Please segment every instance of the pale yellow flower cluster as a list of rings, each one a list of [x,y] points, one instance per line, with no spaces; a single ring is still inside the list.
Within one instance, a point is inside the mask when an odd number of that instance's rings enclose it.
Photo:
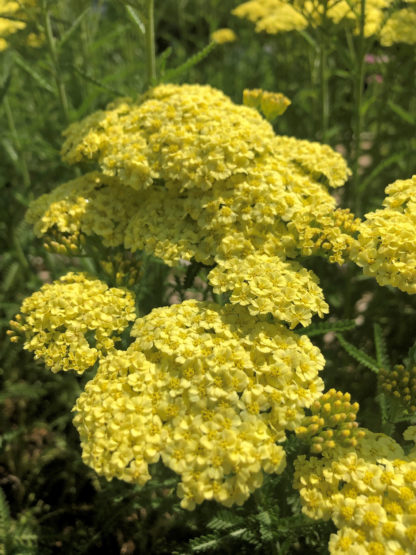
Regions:
[[[27,14],[26,9],[36,4],[36,0],[0,0],[0,52],[8,48],[9,45],[7,41],[8,36],[20,30],[25,29],[27,24],[26,21]],[[35,37],[31,34],[29,37],[29,42],[33,41]]]
[[[64,159],[71,163],[92,160],[98,164],[102,174],[94,173],[64,185],[35,203],[27,215],[39,234],[54,232],[53,242],[58,243],[57,232],[72,236],[97,234],[106,245],[121,245],[132,252],[143,249],[161,258],[169,265],[193,259],[206,265],[219,265],[210,275],[222,285],[212,282],[219,290],[232,291],[237,288],[231,300],[248,306],[253,314],[270,312],[294,326],[300,323],[307,325],[314,313],[322,315],[327,309],[316,276],[288,260],[302,254],[322,254],[342,263],[350,247],[352,231],[342,224],[328,188],[342,186],[350,173],[342,157],[328,146],[276,135],[271,126],[254,108],[234,105],[223,93],[208,86],[188,85],[161,85],[150,91],[138,102],[122,99],[68,129],[62,152]],[[267,260],[268,278],[276,270],[285,268],[281,277],[273,276],[267,289],[258,288],[260,275],[255,276],[255,268]],[[253,275],[246,279],[249,266]]]
[[[35,234],[40,237],[44,235],[51,238],[52,245],[61,244],[73,252],[78,251],[80,240],[82,243],[83,236],[96,236],[100,237],[104,246],[108,247],[123,246],[127,225],[140,206],[142,199],[136,195],[131,195],[117,178],[110,177],[96,172],[91,172],[57,187],[50,193],[41,196],[32,202],[26,215],[27,221],[34,225]]]
[[[68,273],[57,281],[43,286],[40,290],[24,300],[16,320],[11,322],[12,332],[23,336],[25,349],[34,353],[36,359],[41,359],[54,373],[63,370],[73,370],[80,373],[93,366],[98,359],[115,350],[115,344],[119,338],[119,334],[136,318],[134,297],[128,290],[111,288],[99,280],[89,278],[83,274]]]
[[[271,34],[296,30],[303,30],[310,26],[319,27],[327,21],[337,24],[350,22],[357,33],[359,29],[361,4],[360,0],[327,0],[329,2],[304,0],[250,0],[241,4],[233,10],[233,14],[241,18],[247,19],[256,24],[256,32],[264,31]],[[365,0],[365,11],[364,35],[368,37],[376,35],[384,46],[390,46],[395,43],[401,42],[412,44],[416,42],[414,27],[416,23],[416,13],[414,3],[409,0],[406,7],[396,8],[392,0]]]
[[[264,319],[251,316],[242,308],[231,305],[222,306],[190,300],[177,305],[155,309],[148,315],[135,321],[132,331],[135,340],[126,351],[113,352],[100,365],[96,377],[87,384],[74,409],[77,413],[74,422],[81,435],[84,461],[109,479],[115,477],[142,484],[149,479],[148,464],[161,460],[181,477],[178,492],[184,508],[191,509],[205,500],[213,499],[226,505],[242,504],[262,482],[264,472],[281,473],[285,465],[284,449],[275,443],[285,440],[285,429],[293,430],[302,419],[305,407],[309,407],[321,394],[323,382],[317,375],[325,363],[322,355],[306,336],[299,336],[279,324],[271,324]]]
[[[351,250],[351,259],[363,268],[365,275],[374,277],[380,285],[390,284],[410,294],[416,293],[416,242],[415,237],[416,215],[416,175],[406,180],[397,180],[386,188],[386,197],[383,202],[384,209],[377,210],[366,215],[366,220],[361,224],[357,243]]]
[[[295,463],[295,474],[294,487],[299,490],[303,506],[302,511],[313,519],[332,519],[339,532],[330,536],[329,551],[333,554],[349,554],[406,555],[415,552],[416,538],[416,461],[414,455],[405,456],[400,446],[392,439],[382,434],[375,434],[367,430],[364,438],[354,451],[338,450],[321,458],[300,456]],[[410,432],[408,439],[414,436]]]
[[[322,316],[330,310],[324,300],[322,291],[317,284],[318,280],[316,275],[302,267],[299,263],[283,261],[280,257],[254,254],[242,259],[237,257],[221,260],[208,276],[209,282],[213,285],[214,293],[219,293],[232,290],[230,301],[247,307],[251,315],[272,313],[278,320],[287,321],[292,329],[300,323],[304,326],[309,325],[314,314]]]

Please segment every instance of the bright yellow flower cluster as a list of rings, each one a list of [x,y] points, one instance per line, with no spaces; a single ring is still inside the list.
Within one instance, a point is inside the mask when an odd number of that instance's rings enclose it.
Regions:
[[[294,326],[298,323],[307,324],[314,313],[323,314],[327,310],[316,276],[288,260],[302,254],[320,253],[342,263],[352,242],[349,217],[340,218],[327,187],[341,187],[350,173],[342,157],[328,146],[275,135],[271,126],[254,108],[234,105],[223,93],[208,86],[188,85],[161,85],[150,91],[138,103],[125,98],[69,127],[62,153],[64,159],[71,163],[92,160],[97,162],[102,174],[93,173],[66,184],[35,202],[27,216],[39,234],[54,232],[53,242],[58,243],[58,232],[76,239],[77,234],[100,235],[105,245],[122,245],[130,251],[145,250],[161,258],[169,265],[193,259],[206,265],[220,265],[209,276],[220,281],[223,292],[238,289],[232,298],[234,303],[239,296],[254,314],[270,312]],[[245,270],[267,260],[268,273],[285,268],[281,277],[273,277],[267,290],[262,291],[254,274],[247,287],[243,283]],[[235,276],[232,270],[237,258],[241,259],[241,268]],[[245,301],[240,292],[241,287],[249,292]],[[279,288],[283,285],[288,289],[284,294]]]
[[[75,407],[77,413],[74,422],[81,435],[84,461],[109,479],[115,477],[142,484],[149,479],[148,465],[162,458],[164,464],[182,476],[178,491],[183,507],[190,509],[207,499],[213,499],[227,505],[242,504],[254,489],[261,487],[263,472],[281,473],[285,465],[284,449],[275,443],[284,441],[286,429],[293,430],[302,419],[305,407],[309,407],[320,395],[324,383],[317,375],[325,363],[322,355],[306,336],[299,336],[279,324],[270,324],[265,319],[252,317],[242,308],[231,305],[222,306],[190,300],[178,305],[155,309],[148,315],[135,321],[131,334],[136,339],[125,352],[118,351],[110,355],[102,362],[95,378],[87,384]]]
[[[311,416],[305,416],[300,426],[295,431],[297,436],[303,439],[307,439],[311,445],[311,452],[317,454],[325,452],[330,452],[338,446],[354,448],[360,439],[364,437],[365,433],[362,429],[358,429],[358,425],[356,418],[359,407],[358,403],[351,404],[351,397],[349,393],[343,393],[334,389],[330,389],[314,402],[310,408]]]
[[[0,0],[0,52],[8,48],[7,36],[25,28],[26,26],[26,17],[25,10],[36,3],[34,0],[21,0],[17,1],[13,0]],[[33,35],[28,38],[33,41]]]
[[[335,554],[358,554],[405,555],[415,552],[416,538],[416,463],[414,455],[405,456],[400,446],[392,439],[382,434],[375,434],[367,430],[364,439],[354,450],[337,451],[322,458],[299,456],[295,464],[295,475],[294,486],[300,492],[304,513],[314,519],[332,519],[339,530],[337,534],[332,534],[329,543],[329,552]]]
[[[234,42],[237,38],[237,37],[233,30],[228,28],[222,28],[215,31],[211,34],[211,39],[212,41],[217,43],[218,44],[223,44],[231,42]]]
[[[35,353],[35,359],[41,359],[54,373],[63,370],[73,370],[80,373],[93,366],[98,359],[115,350],[115,344],[119,338],[118,335],[136,318],[134,297],[130,292],[124,289],[110,288],[101,281],[89,278],[83,274],[69,273],[51,284],[46,284],[38,291],[23,301],[19,314],[11,324],[13,333],[23,335],[25,340],[24,349]]]
[[[366,219],[360,227],[357,244],[351,250],[351,259],[364,269],[364,274],[375,278],[380,285],[390,284],[410,294],[416,293],[416,247],[415,236],[416,214],[416,175],[406,180],[397,180],[386,188],[387,195],[383,203],[384,209],[377,210],[366,215]]]
[[[350,21],[357,33],[359,26],[361,4],[360,0],[329,0],[328,2],[304,0],[250,0],[241,4],[233,10],[233,14],[241,18],[245,18],[256,24],[256,32],[264,31],[270,34],[305,29],[309,26],[317,27],[328,21],[336,24]],[[394,43],[401,42],[412,44],[416,42],[414,27],[416,23],[416,13],[413,3],[409,0],[408,6],[399,9],[395,8],[393,0],[365,0],[365,14],[364,33],[366,37],[377,35],[384,46],[390,46]]]

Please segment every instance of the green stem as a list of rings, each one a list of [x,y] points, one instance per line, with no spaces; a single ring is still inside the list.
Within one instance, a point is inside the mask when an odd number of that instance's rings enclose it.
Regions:
[[[24,153],[22,149],[20,141],[15,124],[12,110],[7,95],[3,98],[3,104],[5,109],[7,120],[11,135],[15,144],[16,149],[20,156],[21,168],[23,180],[25,188],[29,188],[31,183],[30,177]]]
[[[328,54],[327,29],[327,0],[324,0],[324,10],[322,18],[322,23],[319,44],[319,73],[320,95],[320,140],[326,143],[329,119],[329,99],[328,76],[327,66]]]
[[[362,103],[364,80],[364,74],[365,66],[364,62],[365,56],[365,38],[364,33],[366,0],[361,0],[361,7],[359,27],[359,36],[357,58],[357,64],[355,73],[354,90],[354,106],[353,125],[354,135],[353,140],[352,173],[352,180],[350,192],[350,201],[357,216],[361,215],[361,193],[359,189],[359,161],[361,153],[361,134],[363,125],[362,110]]]
[[[155,42],[154,15],[154,0],[146,0],[146,45],[147,67],[147,83],[148,87],[153,86],[156,81],[156,65]]]
[[[60,70],[57,50],[54,36],[53,35],[49,11],[47,8],[47,4],[46,0],[42,0],[42,11],[44,23],[44,27],[50,56],[52,62],[59,101],[62,113],[64,118],[68,124],[70,120],[69,115],[69,106],[65,86],[62,80]]]

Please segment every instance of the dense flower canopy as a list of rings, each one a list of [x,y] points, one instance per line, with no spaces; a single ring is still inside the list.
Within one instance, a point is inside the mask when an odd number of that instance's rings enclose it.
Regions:
[[[0,0],[0,52],[9,47],[7,38],[18,31],[25,29],[27,24],[28,8],[31,8],[37,4],[37,0],[21,0],[17,1],[13,0]],[[29,44],[34,45],[38,42],[38,38],[31,34],[28,38]]]
[[[182,477],[178,492],[185,508],[191,508],[205,499],[214,499],[226,505],[243,503],[254,489],[261,486],[263,471],[279,473],[285,468],[285,456],[282,447],[275,443],[284,441],[286,429],[294,429],[302,419],[304,412],[321,394],[323,383],[318,374],[324,363],[322,355],[306,336],[298,336],[284,327],[249,315],[244,308],[228,305],[224,307],[192,300],[178,305],[155,309],[148,315],[135,321],[131,335],[136,338],[127,350],[112,353],[102,363],[95,378],[87,384],[75,407],[75,423],[81,435],[84,461],[108,478],[116,477],[141,484],[149,480],[148,464],[161,460]]]
[[[247,19],[256,24],[256,32],[264,31],[270,34],[275,34],[288,31],[305,29],[309,26],[316,27],[324,24],[328,21],[337,24],[342,22],[351,24],[354,30],[358,32],[360,21],[361,0],[334,0],[313,2],[302,0],[250,0],[241,4],[233,10],[233,14],[239,17]],[[394,43],[401,42],[412,44],[416,42],[414,27],[416,20],[416,12],[414,2],[409,0],[406,7],[396,8],[393,0],[366,0],[365,7],[364,36],[368,37],[377,35],[384,46],[390,46]]]
[[[248,306],[252,313],[272,313],[292,326],[308,324],[314,313],[323,315],[327,310],[316,276],[290,260],[301,254],[323,254],[338,262],[343,262],[348,253],[356,226],[353,218],[338,208],[327,188],[342,186],[349,175],[345,160],[327,145],[276,135],[268,122],[254,108],[236,105],[221,92],[208,86],[188,85],[162,85],[153,89],[136,102],[124,98],[68,128],[62,154],[67,162],[94,162],[99,171],[88,174],[60,187],[32,204],[27,217],[39,235],[50,234],[55,243],[75,243],[80,235],[99,235],[105,246],[121,246],[133,252],[142,249],[161,258],[171,266],[182,260],[194,260],[208,266],[219,266],[211,274],[212,284],[224,291],[245,288],[249,293],[244,299],[236,291],[231,300]],[[252,277],[245,286],[243,272],[229,272],[237,257],[247,269],[264,259],[271,272],[283,269],[285,287],[298,293],[287,296],[286,308],[278,307],[285,294],[276,282],[270,289],[270,299],[267,303]]]
[[[376,434],[366,430],[365,436],[354,450],[346,449],[328,453],[322,458],[299,456],[295,464],[295,476],[294,485],[300,492],[304,513],[315,519],[332,519],[339,532],[331,535],[329,546],[330,553],[373,553],[403,555],[414,552],[416,540],[416,470],[415,449],[406,457],[401,447],[391,438],[382,434]]]
[[[25,299],[21,306],[20,313],[12,324],[14,332],[24,335],[24,349],[35,353],[35,358],[41,359],[54,373],[63,370],[74,370],[80,373],[93,366],[98,358],[112,352],[121,332],[136,318],[134,298],[130,292],[124,289],[110,288],[101,281],[89,278],[84,274],[76,274],[71,272],[51,284],[45,284],[41,289]]]
[[[366,215],[366,219],[361,225],[356,246],[351,251],[351,257],[359,266],[363,267],[364,274],[375,278],[380,285],[392,285],[410,294],[416,294],[416,238],[415,234],[416,218],[416,175],[406,180],[397,180],[386,188],[386,197],[383,202],[384,208],[377,210]]]

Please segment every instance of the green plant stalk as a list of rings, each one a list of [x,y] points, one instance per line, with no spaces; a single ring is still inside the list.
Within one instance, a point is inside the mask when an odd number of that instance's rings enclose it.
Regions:
[[[5,110],[9,128],[11,135],[15,144],[16,149],[20,156],[21,168],[23,180],[24,185],[26,189],[30,187],[31,181],[25,157],[16,128],[12,110],[7,95],[3,98],[3,103]]]
[[[320,107],[320,139],[322,142],[326,142],[329,119],[329,98],[328,75],[327,65],[328,57],[328,48],[326,22],[328,21],[327,16],[327,9],[328,1],[324,0],[323,6],[324,10],[322,18],[322,23],[319,41],[319,73]]]
[[[147,84],[148,88],[154,85],[156,81],[156,65],[155,42],[154,15],[154,0],[146,0],[146,23],[145,25],[146,29],[145,34],[146,46],[147,68]]]
[[[362,103],[364,79],[365,39],[364,33],[366,0],[361,0],[360,7],[359,37],[358,41],[357,64],[354,74],[354,104],[353,125],[354,135],[353,140],[352,173],[352,179],[349,198],[355,214],[361,216],[361,192],[359,188],[359,162],[361,151],[361,134],[363,125],[362,110]]]
[[[65,86],[61,76],[57,51],[55,41],[52,30],[50,16],[49,12],[47,8],[46,0],[42,0],[42,11],[45,34],[47,39],[47,43],[53,67],[58,97],[62,114],[68,124],[70,120],[69,115],[69,106]]]

